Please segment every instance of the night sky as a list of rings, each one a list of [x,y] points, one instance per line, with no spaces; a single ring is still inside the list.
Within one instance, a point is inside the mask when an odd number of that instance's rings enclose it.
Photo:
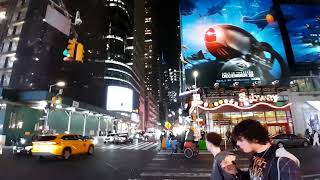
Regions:
[[[156,42],[158,44],[160,53],[163,52],[164,58],[169,66],[178,68],[180,48],[180,41],[179,37],[180,31],[177,27],[180,25],[179,20],[179,0],[154,0],[153,11],[154,9],[154,19],[156,34],[157,35]]]

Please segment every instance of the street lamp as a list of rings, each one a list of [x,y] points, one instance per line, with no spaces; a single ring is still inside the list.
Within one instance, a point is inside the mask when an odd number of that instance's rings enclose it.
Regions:
[[[199,74],[199,72],[198,71],[194,71],[193,74],[193,76],[195,80],[194,79],[195,85],[195,89],[197,86],[196,81]]]
[[[67,84],[63,81],[60,81],[55,84],[50,85],[49,89],[49,93],[51,93],[52,87],[56,86],[60,87],[63,87]]]

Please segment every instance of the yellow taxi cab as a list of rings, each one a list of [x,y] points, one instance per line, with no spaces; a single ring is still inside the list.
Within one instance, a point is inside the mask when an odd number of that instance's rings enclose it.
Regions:
[[[61,157],[64,159],[69,159],[71,155],[82,154],[87,154],[92,155],[94,152],[94,144],[92,140],[84,138],[82,135],[74,134],[61,134],[59,135],[51,135],[39,136],[36,141],[33,142],[32,153],[32,155],[41,157],[44,156],[56,156]]]

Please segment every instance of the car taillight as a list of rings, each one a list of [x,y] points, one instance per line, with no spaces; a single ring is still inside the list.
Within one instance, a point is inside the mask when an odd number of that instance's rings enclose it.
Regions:
[[[33,142],[33,145],[56,145],[62,143],[60,142],[55,142],[49,141],[41,142],[37,141],[39,142]]]

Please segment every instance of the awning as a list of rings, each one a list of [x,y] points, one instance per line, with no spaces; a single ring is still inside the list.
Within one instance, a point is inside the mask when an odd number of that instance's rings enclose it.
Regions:
[[[320,111],[320,101],[306,101],[307,103],[308,104],[312,107],[318,111]]]
[[[248,107],[243,107],[232,104],[223,104],[219,106],[212,108],[207,108],[202,106],[198,106],[200,112],[203,111],[208,111],[212,113],[234,112],[253,112],[266,111],[270,111],[281,110],[286,111],[290,110],[291,103],[287,104],[283,106],[275,106],[271,104],[263,102],[259,102],[261,103],[257,103],[252,106]]]

